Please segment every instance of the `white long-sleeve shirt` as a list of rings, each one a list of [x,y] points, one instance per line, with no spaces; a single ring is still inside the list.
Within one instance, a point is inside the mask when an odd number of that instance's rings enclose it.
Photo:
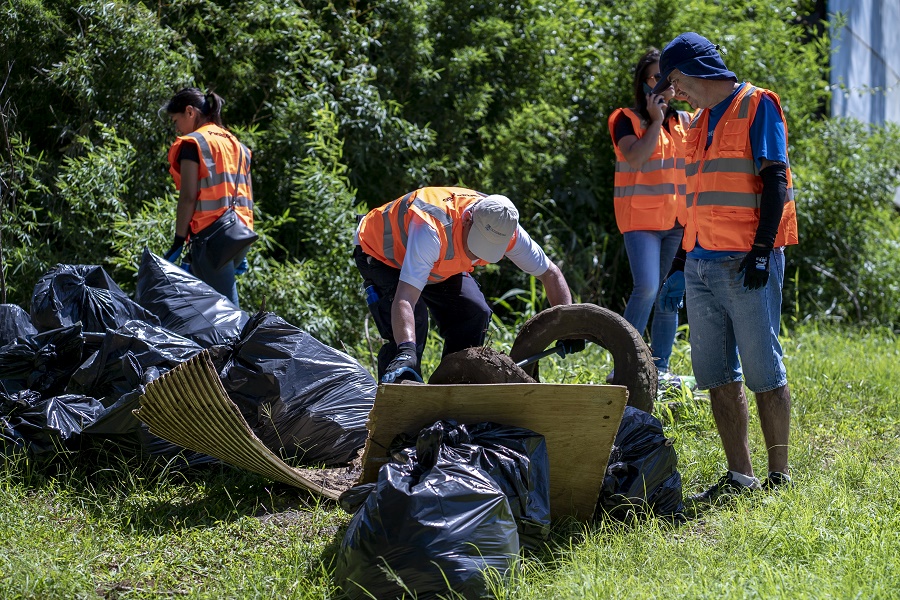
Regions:
[[[421,291],[428,282],[428,277],[441,255],[441,243],[437,233],[432,226],[418,216],[413,214],[409,227],[405,254],[399,279]],[[512,248],[504,255],[523,271],[529,275],[538,276],[542,275],[549,269],[550,261],[539,244],[535,242],[519,224],[517,228],[516,241]],[[353,236],[354,244],[359,244],[358,229]]]

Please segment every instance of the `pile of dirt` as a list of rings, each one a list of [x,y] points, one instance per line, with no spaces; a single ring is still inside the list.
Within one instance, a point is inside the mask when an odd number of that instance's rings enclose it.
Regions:
[[[487,347],[477,347],[466,349],[446,356],[431,376],[428,384],[485,384],[508,383],[535,383],[534,379],[523,370],[507,355]]]

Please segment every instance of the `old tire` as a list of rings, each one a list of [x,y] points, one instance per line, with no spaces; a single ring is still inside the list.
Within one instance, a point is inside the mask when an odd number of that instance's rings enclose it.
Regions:
[[[515,363],[509,356],[486,347],[475,347],[450,354],[444,357],[429,379],[428,384],[485,384],[508,383],[532,383],[536,381],[519,367]]]
[[[543,311],[527,321],[518,333],[510,352],[511,361],[517,362],[539,353],[558,340],[582,338],[600,345],[611,353],[614,361],[614,378],[610,383],[627,387],[629,394],[627,404],[651,413],[657,391],[657,371],[649,348],[635,328],[618,314],[593,304],[574,304],[553,307]],[[539,381],[537,362],[522,369],[530,376]]]

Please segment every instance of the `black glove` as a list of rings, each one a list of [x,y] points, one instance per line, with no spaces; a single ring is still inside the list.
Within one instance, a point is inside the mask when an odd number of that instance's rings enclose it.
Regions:
[[[585,350],[585,339],[568,339],[566,340],[559,340],[559,344],[562,348],[562,352],[561,356],[563,357]]]
[[[404,342],[398,345],[398,353],[388,366],[384,375],[381,379],[381,383],[398,383],[404,380],[415,380],[419,382],[424,382],[421,376],[418,372],[416,349],[416,344],[413,342]]]
[[[163,258],[168,261],[174,263],[177,261],[181,254],[186,238],[175,234],[172,245],[168,251],[164,254]]]
[[[744,285],[747,289],[752,290],[758,289],[766,286],[769,275],[769,259],[772,248],[768,247],[762,247],[753,245],[740,264],[739,271],[744,273]]]

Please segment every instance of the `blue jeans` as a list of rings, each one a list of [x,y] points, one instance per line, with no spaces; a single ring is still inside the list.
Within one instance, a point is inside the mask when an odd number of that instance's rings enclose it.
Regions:
[[[634,282],[634,286],[625,309],[623,317],[643,335],[650,317],[662,281],[668,272],[683,236],[683,228],[677,226],[673,229],[662,231],[633,231],[624,233],[625,246]],[[667,371],[678,324],[678,312],[666,312],[655,310],[651,328],[651,351],[657,368],[661,371]]]
[[[247,254],[249,248],[244,250],[234,259],[217,270],[209,262],[209,258],[202,254],[198,256],[192,254],[191,263],[191,273],[229,300],[236,308],[240,308],[238,298],[235,270]]]
[[[746,386],[755,393],[770,391],[788,384],[783,360],[783,351],[778,338],[780,323],[784,269],[784,250],[776,249],[770,255],[770,274],[766,287],[749,291],[743,284],[744,275],[738,272],[739,264],[746,254],[741,252],[710,259],[697,259],[688,257],[685,267],[686,301],[689,321],[691,326],[690,336],[693,370],[699,389],[710,389],[746,379]]]

